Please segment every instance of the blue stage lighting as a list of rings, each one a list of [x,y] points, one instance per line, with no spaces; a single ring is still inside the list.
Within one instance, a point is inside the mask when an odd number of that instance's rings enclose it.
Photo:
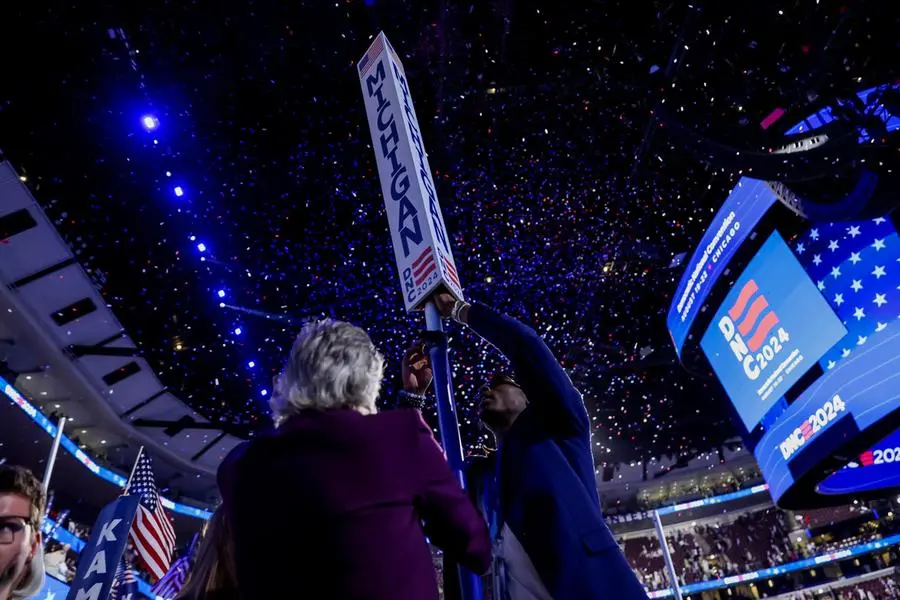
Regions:
[[[184,191],[182,187],[177,185],[174,189],[174,193],[176,197],[181,197],[184,195]]]
[[[224,290],[218,290],[217,294],[219,298],[224,298],[226,294]]]
[[[141,120],[143,127],[148,131],[153,131],[157,129],[159,125],[159,120],[153,115],[144,115]]]
[[[207,248],[203,242],[197,244],[197,248],[200,253],[204,252],[208,249]]]
[[[249,361],[248,363],[248,367],[250,368],[254,368],[255,366],[255,362],[253,361]]]
[[[240,327],[236,327],[238,328],[235,328],[234,333],[236,335],[240,335],[242,334],[242,330]]]

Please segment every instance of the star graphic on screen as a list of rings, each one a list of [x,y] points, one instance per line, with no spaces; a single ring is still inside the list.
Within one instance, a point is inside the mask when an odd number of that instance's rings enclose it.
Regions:
[[[861,234],[860,230],[860,226],[855,225],[850,227],[847,230],[848,235],[849,235],[853,238]]]
[[[857,345],[863,345],[867,340],[868,339],[867,336],[858,336]]]
[[[835,294],[833,302],[838,306],[842,305],[844,302],[843,294],[839,293]]]
[[[855,281],[854,279],[851,285],[851,288],[856,292],[860,291],[863,287],[861,280],[856,279]]]
[[[883,217],[878,217],[873,219],[873,223],[877,224],[881,224],[885,222],[887,220]]]
[[[834,278],[838,278],[841,274],[840,268],[838,267],[833,267],[831,271],[831,274]]]
[[[862,260],[860,256],[860,253],[856,252],[852,252],[849,260],[855,265],[856,264]]]
[[[876,279],[881,279],[879,278],[886,275],[885,268],[884,266],[876,266],[872,273],[872,275],[876,277]]]
[[[854,311],[853,316],[858,320],[859,320],[865,317],[865,310],[860,307],[856,307]]]
[[[846,348],[845,347],[842,351],[842,357],[845,358],[851,353],[850,349]]]
[[[806,250],[805,246],[802,242],[797,244],[796,250],[798,254],[803,254]]]
[[[827,364],[827,369],[831,370],[832,369],[833,369],[836,364],[837,363],[833,360],[829,360]]]
[[[821,255],[817,254],[815,254],[813,258],[813,263],[817,266],[821,264],[822,260]]]
[[[819,232],[817,228],[812,228],[809,233],[810,237],[814,240],[818,240],[819,238]]]
[[[873,301],[878,307],[881,307],[882,305],[887,303],[886,294],[882,293],[877,293]]]
[[[872,247],[876,250],[881,250],[885,248],[885,245],[884,238],[880,239],[876,239],[872,245]]]
[[[833,252],[837,250],[839,247],[839,243],[835,240],[831,240],[828,245],[829,250]]]
[[[882,322],[878,322],[875,331],[879,332],[883,330],[887,327],[887,323]]]
[[[821,280],[817,282],[817,288],[821,291],[823,291],[825,289],[825,285],[823,280],[822,282]]]

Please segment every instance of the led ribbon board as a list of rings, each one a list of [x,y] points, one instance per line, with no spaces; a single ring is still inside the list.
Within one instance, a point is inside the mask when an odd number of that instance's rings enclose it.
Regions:
[[[817,488],[820,494],[831,495],[855,495],[882,490],[887,488],[900,486],[900,430],[895,432],[871,448],[860,454],[857,458],[819,484]]]
[[[852,478],[844,475],[833,481],[825,481],[826,488],[820,490],[816,487],[833,469],[841,466],[830,461],[840,456],[853,457],[870,445],[873,437],[877,439],[895,429],[900,414],[900,322],[895,320],[880,331],[877,340],[870,340],[864,347],[828,371],[796,399],[764,434],[754,450],[760,467],[769,484],[773,499],[784,507],[799,506],[817,491],[832,493],[830,503],[839,504],[851,499],[843,494],[851,495],[860,491],[860,481],[869,478],[863,489],[883,488],[889,482],[874,482],[868,475],[871,471],[860,470],[856,487],[847,485]]]
[[[677,288],[667,319],[667,325],[678,355],[680,356],[692,325],[703,303],[734,254],[768,210],[777,201],[777,196],[766,182],[745,177],[740,179],[712,221],[699,246],[687,264],[687,268]]]

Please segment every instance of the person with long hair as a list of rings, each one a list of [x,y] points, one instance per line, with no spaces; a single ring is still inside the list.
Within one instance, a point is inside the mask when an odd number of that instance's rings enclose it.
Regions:
[[[184,586],[177,596],[175,600],[237,600],[238,594],[235,572],[233,533],[225,510],[220,506],[206,524],[201,542],[198,548],[191,571]]]

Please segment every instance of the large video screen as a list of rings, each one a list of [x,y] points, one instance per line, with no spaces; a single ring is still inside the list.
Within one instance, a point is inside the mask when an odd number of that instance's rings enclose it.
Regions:
[[[737,281],[715,314],[711,323],[701,340],[701,346],[748,431],[752,430],[778,399],[808,370],[847,333],[844,327],[780,235],[776,231],[764,244]]]
[[[714,218],[690,260],[678,286],[667,319],[667,325],[677,352],[680,356],[692,324],[711,289],[733,255],[767,211],[778,198],[766,182],[754,179],[743,177],[731,192]]]

